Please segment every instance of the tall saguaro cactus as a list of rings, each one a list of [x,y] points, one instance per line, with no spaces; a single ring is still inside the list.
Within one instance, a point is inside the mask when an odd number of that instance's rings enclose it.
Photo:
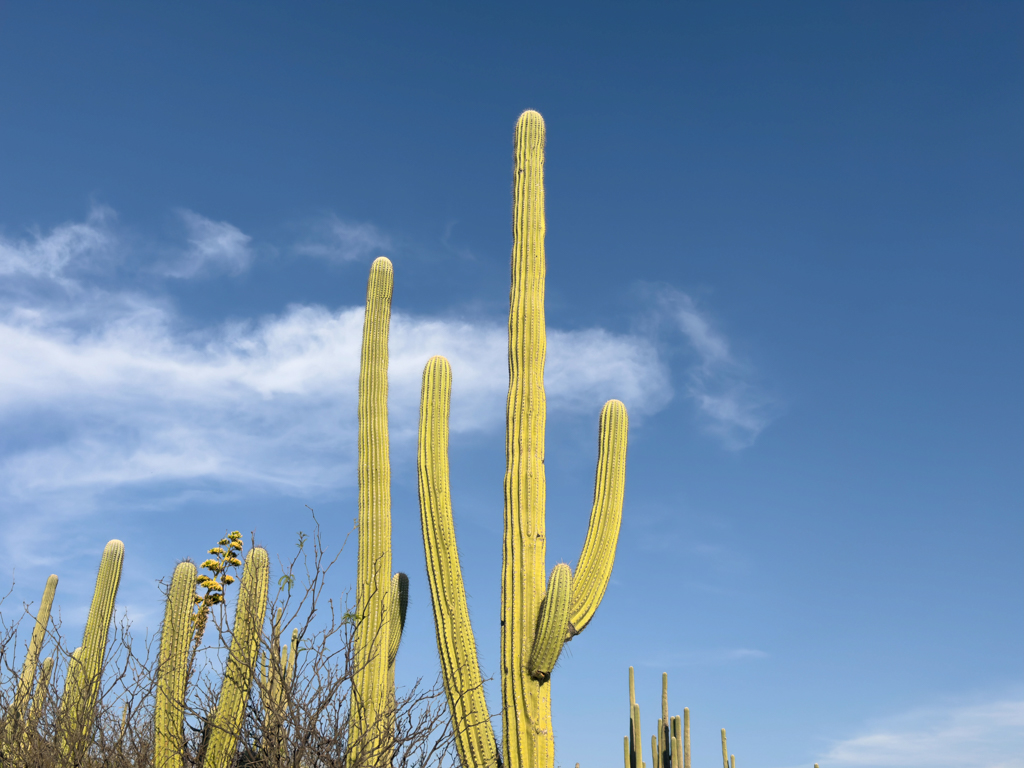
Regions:
[[[605,404],[600,419],[598,468],[589,530],[575,575],[567,565],[557,565],[546,583],[544,449],[546,406],[543,378],[546,350],[544,306],[545,271],[545,224],[543,175],[545,126],[539,113],[527,110],[518,118],[515,135],[512,273],[509,320],[509,387],[507,403],[506,459],[501,614],[502,747],[504,768],[551,768],[554,763],[549,677],[563,642],[581,632],[595,614],[610,577],[621,517],[628,421],[624,405],[615,399]],[[447,455],[451,371],[444,358],[433,358],[426,366],[422,389],[418,464],[421,513],[439,653],[461,761],[466,768],[498,765],[494,734],[486,711],[451,519]]]
[[[205,768],[228,768],[234,764],[244,713],[256,668],[266,611],[269,587],[269,555],[263,547],[253,547],[246,556],[236,611],[226,669],[212,726],[212,731],[203,764]]]
[[[176,566],[167,598],[159,652],[155,715],[155,768],[182,768],[184,754],[184,705],[186,693],[188,658],[192,635],[193,608],[195,600],[196,565],[185,560]]]
[[[124,544],[117,539],[109,541],[103,552],[80,653],[73,654],[69,663],[60,710],[62,758],[69,764],[77,764],[93,724],[109,630],[120,580],[124,554]]]
[[[361,353],[358,404],[358,484],[359,530],[356,599],[359,618],[355,631],[355,668],[353,678],[349,746],[352,764],[371,764],[387,761],[390,754],[393,665],[404,622],[404,603],[407,599],[407,580],[403,573],[392,576],[390,474],[388,421],[388,342],[393,279],[392,263],[385,257],[379,257],[372,264],[368,284]],[[397,594],[400,622],[392,607],[393,581],[396,588],[405,588],[404,596]]]

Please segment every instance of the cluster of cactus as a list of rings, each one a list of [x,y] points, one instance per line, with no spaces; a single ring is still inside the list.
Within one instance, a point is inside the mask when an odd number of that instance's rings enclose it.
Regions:
[[[668,706],[668,674],[662,673],[661,718],[658,719],[657,734],[651,736],[651,768],[690,768],[690,726],[689,709],[685,707],[682,718],[676,716],[670,717]],[[629,734],[623,739],[625,768],[646,768],[647,764],[642,759],[642,742],[639,706],[636,701],[635,692],[634,669],[629,667],[629,693],[630,705]],[[721,728],[721,739],[723,768],[735,768],[736,762],[735,756],[728,753],[726,729]]]
[[[102,556],[82,643],[70,656],[58,714],[58,743],[61,760],[68,765],[78,764],[88,744],[94,722],[108,635],[121,576],[124,548],[122,541],[112,540],[106,546]],[[46,638],[58,577],[52,574],[47,581],[14,696],[4,718],[4,743],[10,754],[3,755],[6,761],[14,762],[16,757],[13,753],[28,746],[31,740],[48,694],[54,662],[52,657],[47,657],[40,664],[39,659]]]
[[[651,736],[651,746],[652,768],[691,768],[690,757],[690,732],[689,709],[685,707],[683,717],[669,715],[668,698],[668,674],[663,672],[662,679],[661,716],[658,720],[656,734]],[[639,705],[636,703],[634,669],[629,667],[629,692],[630,706],[629,733],[624,739],[624,768],[646,768],[646,764],[642,759],[643,748]]]
[[[611,399],[601,411],[597,476],[589,530],[575,574],[564,562],[555,566],[546,580],[544,447],[546,408],[543,377],[546,351],[544,304],[545,263],[544,159],[545,125],[537,111],[526,111],[518,118],[515,134],[512,276],[509,319],[509,387],[507,403],[506,456],[501,621],[502,756],[498,755],[497,743],[486,704],[455,539],[449,483],[448,450],[452,369],[444,357],[434,357],[426,364],[422,383],[418,453],[418,472],[421,519],[439,656],[461,764],[466,768],[550,768],[555,764],[550,691],[551,674],[564,643],[582,631],[594,615],[610,579],[621,518],[628,420],[624,405]]]
[[[204,768],[228,768],[235,762],[244,714],[258,661],[269,590],[269,556],[264,548],[252,547],[245,559],[228,656],[217,704],[208,717],[208,735],[203,762]],[[197,577],[195,564],[185,561],[176,567],[168,593],[160,644],[155,714],[155,763],[158,768],[181,768],[184,764],[184,725],[186,692],[193,635],[198,631],[195,586],[206,586],[202,576]]]

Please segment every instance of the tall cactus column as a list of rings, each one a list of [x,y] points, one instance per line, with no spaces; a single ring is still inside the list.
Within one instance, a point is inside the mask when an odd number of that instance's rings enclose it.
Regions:
[[[507,401],[506,470],[504,485],[504,539],[502,572],[501,645],[504,763],[509,768],[553,765],[550,701],[550,687],[532,678],[526,669],[534,638],[536,621],[545,592],[545,510],[546,490],[544,465],[546,402],[543,379],[546,351],[544,296],[546,268],[544,242],[546,228],[543,177],[545,127],[540,114],[528,110],[517,121],[515,140],[512,275],[509,318],[509,388]]]
[[[355,631],[355,669],[352,691],[352,713],[349,744],[357,763],[377,761],[386,746],[382,743],[390,694],[388,671],[390,643],[390,610],[389,595],[392,578],[389,445],[388,438],[388,339],[393,280],[392,264],[386,257],[379,257],[373,262],[368,283],[361,356],[358,403],[358,479],[359,533],[356,601],[360,619]]]
[[[595,497],[587,537],[575,574],[566,564],[557,564],[546,582],[544,445],[546,409],[543,379],[546,349],[544,310],[545,236],[543,172],[545,128],[540,114],[528,110],[518,120],[515,135],[512,276],[509,319],[509,385],[507,415],[501,622],[502,746],[504,768],[551,768],[554,764],[550,695],[551,674],[564,642],[581,632],[593,616],[605,592],[613,565],[623,498],[628,419],[622,402],[609,400],[601,412]],[[463,768],[492,768],[498,763],[491,726],[488,721],[456,547],[449,489],[447,450],[451,370],[444,358],[434,357],[424,371],[420,416],[418,465],[421,519],[442,671]]]

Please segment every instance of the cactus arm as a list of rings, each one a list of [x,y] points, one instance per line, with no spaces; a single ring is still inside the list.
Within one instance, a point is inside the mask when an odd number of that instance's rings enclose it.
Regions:
[[[390,691],[387,684],[390,615],[388,596],[391,580],[390,470],[388,432],[388,338],[393,278],[392,262],[380,256],[373,262],[368,283],[361,356],[358,404],[358,437],[359,533],[356,600],[360,620],[355,629],[355,668],[352,690],[352,713],[349,741],[355,761],[372,761],[381,749],[381,716],[387,708]]]
[[[156,700],[154,716],[155,744],[155,768],[182,768],[184,753],[184,705],[186,690],[188,659],[192,633],[192,611],[195,597],[196,568],[193,563],[184,560],[175,568],[167,598],[158,659]]]
[[[94,721],[109,630],[120,580],[125,546],[118,540],[111,540],[104,549],[85,629],[83,642],[76,663],[69,665],[60,711],[61,727],[60,750],[65,761],[75,762]]]
[[[554,764],[549,687],[530,677],[527,668],[540,606],[545,593],[545,491],[544,444],[546,405],[543,379],[546,348],[544,302],[545,265],[544,238],[546,232],[543,178],[545,130],[543,118],[535,111],[525,111],[516,124],[513,205],[513,239],[509,323],[509,385],[506,422],[506,472],[504,482],[504,522],[500,643],[502,694],[503,751],[505,768],[551,768]]]
[[[723,768],[729,768],[729,763],[727,746],[726,729],[722,728],[721,731],[722,755],[723,759]]]
[[[226,669],[213,722],[213,726],[203,764],[205,768],[229,768],[235,761],[241,725],[257,664],[266,611],[269,588],[269,557],[265,549],[255,546],[248,552],[243,570]]]
[[[496,768],[499,764],[495,736],[489,717],[469,614],[454,530],[450,493],[448,452],[451,368],[444,357],[432,357],[423,372],[418,443],[418,483],[424,546],[442,676],[456,737],[456,744],[462,768]]]
[[[570,637],[583,631],[596,612],[610,579],[620,525],[624,493],[628,419],[626,407],[619,400],[610,400],[603,407],[600,418],[598,463],[596,474],[593,506],[587,535],[579,562],[574,575],[572,607],[570,613]]]
[[[548,681],[565,641],[569,610],[572,593],[572,572],[567,564],[562,563],[555,566],[550,577],[546,595],[543,602],[528,666],[531,677],[540,682]]]
[[[392,597],[390,609],[389,647],[388,664],[390,669],[394,665],[400,645],[405,624],[408,603],[409,589],[409,580],[406,574],[400,572],[393,575],[390,593]]]

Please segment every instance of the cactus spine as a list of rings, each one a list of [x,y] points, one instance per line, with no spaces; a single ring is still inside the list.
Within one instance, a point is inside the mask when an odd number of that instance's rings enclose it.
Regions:
[[[269,585],[269,558],[265,549],[254,546],[246,556],[226,669],[204,761],[204,768],[227,768],[234,764],[244,711],[258,659],[259,649],[267,604]]]
[[[393,277],[392,263],[385,257],[378,257],[372,264],[368,282],[361,355],[358,406],[359,536],[356,599],[359,621],[355,630],[355,669],[353,677],[349,749],[355,763],[379,763],[390,753],[392,737],[390,724],[394,698],[394,660],[400,642],[408,596],[408,580],[403,573],[392,576],[388,410],[388,346]],[[398,600],[396,613],[392,600]]]
[[[552,768],[554,761],[548,665],[554,663],[562,642],[579,633],[592,617],[604,593],[613,563],[623,496],[627,422],[625,406],[611,400],[602,411],[594,504],[587,539],[574,577],[567,567],[557,566],[546,591],[544,443],[546,408],[543,380],[546,346],[544,310],[545,224],[543,175],[545,126],[540,114],[529,110],[520,116],[515,131],[512,274],[509,320],[509,385],[507,412],[500,670],[502,685],[503,765],[507,768]],[[426,366],[421,404],[419,459],[421,513],[439,651],[448,699],[457,733],[460,757],[464,768],[498,765],[493,735],[487,715],[455,545],[449,494],[446,454],[451,373],[437,357]]]
[[[184,706],[192,631],[193,606],[195,600],[196,566],[186,560],[176,566],[167,597],[159,652],[156,699],[154,718],[155,740],[155,765],[159,768],[180,768],[183,764],[184,740]]]
[[[73,654],[67,673],[60,711],[61,729],[60,745],[61,753],[66,762],[77,763],[93,724],[110,624],[120,580],[124,554],[124,544],[118,540],[111,540],[105,547],[101,560],[92,602],[88,616],[80,653]]]

